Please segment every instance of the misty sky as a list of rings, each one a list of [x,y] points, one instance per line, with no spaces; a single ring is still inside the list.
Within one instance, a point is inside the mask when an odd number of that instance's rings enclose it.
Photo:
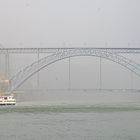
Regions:
[[[128,47],[128,42],[130,45],[129,47],[139,47],[140,43],[140,7],[139,9],[140,1],[138,0],[0,0],[0,42],[1,46],[6,47],[59,47],[63,46],[69,47],[71,43],[74,48],[78,44],[93,44],[97,47],[108,45],[108,47],[112,47],[116,46],[123,47]]]
[[[0,0],[0,47],[139,47],[140,49],[140,7],[139,9],[140,1],[138,0]],[[71,69],[71,79],[73,82],[73,87],[83,87],[83,85],[87,85],[92,88],[97,88],[99,85],[99,58],[89,59],[80,57],[82,58],[72,59]],[[110,87],[119,88],[130,87],[131,83],[130,71],[125,71],[124,67],[119,67],[116,63],[110,62],[103,60],[103,71],[102,75],[103,79],[103,88]],[[46,81],[54,86],[54,80],[56,87],[61,84],[63,88],[67,86],[68,66],[67,59],[65,64],[65,61],[56,64],[50,67],[50,73],[47,68],[47,73],[45,70],[40,73],[40,78],[44,83],[46,88]],[[27,65],[27,61],[31,63],[28,64],[29,65],[36,60],[36,56],[30,56],[26,62],[25,57],[21,60],[22,57],[14,56],[10,55],[10,77],[19,70],[23,68]],[[136,56],[135,60],[133,55],[132,59],[139,63],[140,58]],[[136,87],[139,87],[139,77],[138,80],[134,80]],[[4,64],[3,67],[0,68],[2,77],[4,74]],[[0,63],[2,64],[6,61],[0,59]],[[89,68],[88,74],[84,74],[87,72],[87,68]],[[109,81],[110,78],[110,82],[106,82],[106,78]],[[79,81],[84,82],[79,85]],[[116,79],[114,81],[115,83],[112,82],[112,79]],[[0,58],[5,59],[1,55]],[[35,80],[31,79],[31,83]],[[20,62],[16,61],[20,59]],[[29,85],[28,81],[26,85]],[[46,76],[44,79],[44,74]]]

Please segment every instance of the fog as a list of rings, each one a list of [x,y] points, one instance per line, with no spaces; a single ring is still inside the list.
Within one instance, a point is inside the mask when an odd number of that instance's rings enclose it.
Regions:
[[[43,0],[1,0],[0,3],[0,38],[0,42],[3,46],[8,47],[55,47],[59,46],[60,47],[66,44],[67,48],[71,43],[75,47],[76,45],[80,46],[84,44],[90,44],[95,47],[100,47],[108,45],[108,47],[128,47],[128,42],[130,47],[139,47],[140,41],[139,42],[140,30],[140,19],[139,21],[140,7],[139,9],[140,2],[137,0],[105,0],[107,1],[101,0]]]
[[[52,140],[130,140],[140,140],[140,0],[0,0],[0,140]],[[74,49],[69,52],[59,51],[48,57],[49,53],[40,52],[41,48],[99,48],[96,50],[78,51]],[[115,53],[106,51],[100,48],[131,48],[135,49],[136,53]],[[36,53],[11,53],[6,50],[4,54],[2,48],[7,48],[7,50],[19,48],[24,48],[24,50],[36,48]],[[16,74],[16,80],[9,80]],[[47,58],[40,62],[40,58]],[[83,55],[96,55],[94,56],[80,56]],[[38,72],[39,68],[43,68]],[[1,106],[6,105],[6,107]]]
[[[139,21],[140,9],[139,7],[140,3],[138,0],[105,0],[56,0],[5,0],[0,2],[0,43],[0,47],[14,47],[18,48],[23,47],[62,47],[132,47],[131,48],[140,46],[140,42],[139,38],[140,34],[140,19]],[[72,88],[99,88],[99,58],[93,57],[80,57],[78,58],[72,58],[71,69]],[[103,88],[131,88],[131,76],[130,72],[121,66],[112,62],[103,59],[103,70],[102,74],[103,82]],[[68,88],[68,60],[63,60],[41,71],[40,76],[42,83],[40,88],[46,88],[46,81],[48,87],[63,88]],[[38,56],[32,55],[14,55],[10,55],[10,77],[21,69],[35,61]],[[25,83],[25,87],[28,86],[33,88],[37,86],[37,75],[35,75]],[[0,55],[0,66],[1,76],[4,75],[5,64],[4,55]],[[136,76],[134,76],[134,87],[139,89],[139,83],[140,79]],[[139,62],[140,58],[139,56],[131,56],[127,56],[137,62]]]

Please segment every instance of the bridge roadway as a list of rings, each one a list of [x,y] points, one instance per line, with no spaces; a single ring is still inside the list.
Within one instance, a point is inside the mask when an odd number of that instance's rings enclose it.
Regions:
[[[90,50],[96,49],[104,51],[103,50],[109,51],[113,53],[134,53],[132,54],[140,53],[140,48],[87,48],[89,47],[85,48],[81,47],[82,48],[0,48],[0,54],[8,54],[6,53],[11,54],[11,53],[14,54],[30,54],[45,53],[54,53],[60,51],[69,50],[80,49],[78,50],[83,49],[92,49]]]

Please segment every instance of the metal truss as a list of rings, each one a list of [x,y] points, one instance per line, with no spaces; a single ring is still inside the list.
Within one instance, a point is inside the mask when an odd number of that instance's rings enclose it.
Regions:
[[[140,76],[140,65],[137,63],[129,59],[124,57],[113,51],[109,49],[103,49],[79,48],[74,48],[76,49],[70,48],[66,49],[66,48],[64,49],[59,49],[50,55],[39,60],[26,67],[20,71],[10,79],[10,84],[9,91],[11,91],[15,90],[20,86],[28,79],[33,75],[42,69],[54,63],[63,59],[70,58],[70,57],[83,56],[94,56],[104,58],[110,60],[119,64],[123,66],[133,72],[137,75]]]
[[[18,53],[23,54],[29,54],[44,53],[54,53],[60,51],[64,51],[70,49],[68,50],[75,49],[87,49],[94,50],[98,49],[102,51],[110,51],[116,53],[140,53],[140,48],[0,48],[0,54],[7,54],[5,53],[12,54],[20,54]]]

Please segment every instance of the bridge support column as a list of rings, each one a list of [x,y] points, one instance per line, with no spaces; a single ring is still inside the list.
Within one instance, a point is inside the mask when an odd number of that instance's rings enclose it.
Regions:
[[[39,71],[37,74],[37,85],[39,89],[40,84],[40,80]],[[37,55],[38,67],[39,69],[39,58],[40,60],[39,48],[37,50]]]
[[[5,79],[8,79],[9,77],[9,67],[10,69],[9,64],[9,54],[7,49],[7,52],[5,54]]]
[[[102,57],[100,57],[100,91],[102,88]]]
[[[129,71],[132,73],[130,73],[131,79],[131,89],[133,92],[133,71]]]
[[[69,56],[69,85],[68,86],[70,87],[68,87],[70,91],[71,87],[71,58]]]
[[[7,92],[9,89],[9,83],[10,69],[9,60],[9,56],[8,49],[5,53],[5,77],[3,78],[5,78],[2,83],[3,83],[2,87],[3,85],[3,90],[2,88],[3,92]]]

